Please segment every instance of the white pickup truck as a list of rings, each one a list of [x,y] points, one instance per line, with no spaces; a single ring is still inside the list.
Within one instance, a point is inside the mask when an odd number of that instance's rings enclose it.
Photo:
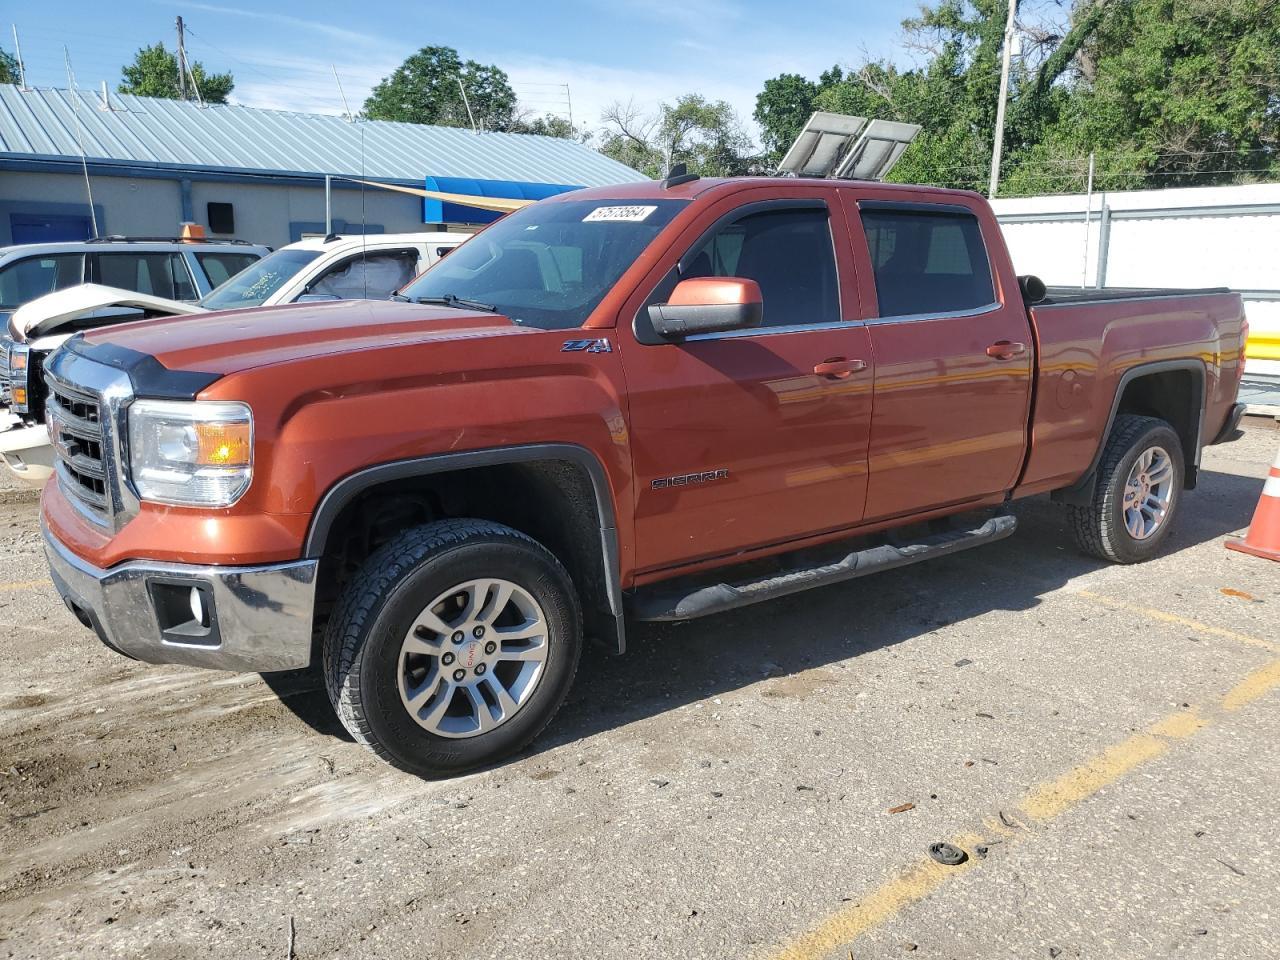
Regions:
[[[43,420],[45,390],[41,373],[44,358],[71,336],[84,330],[143,318],[205,314],[214,311],[343,299],[385,299],[471,236],[468,233],[428,233],[308,238],[278,250],[249,265],[193,304],[96,284],[84,284],[56,291],[26,303],[9,318],[7,335],[0,343],[0,375],[10,406],[0,417],[0,459],[14,476],[34,485],[42,485],[52,472],[52,450]]]

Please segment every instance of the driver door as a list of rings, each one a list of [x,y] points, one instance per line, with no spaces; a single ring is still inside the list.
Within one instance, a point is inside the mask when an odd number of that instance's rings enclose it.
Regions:
[[[635,528],[638,572],[658,571],[852,526],[863,517],[873,374],[869,335],[861,320],[853,266],[833,189],[798,186],[779,196],[777,191],[739,194],[716,206],[679,238],[670,268],[636,315],[636,342],[623,351],[630,406],[631,441],[637,484]],[[665,301],[677,281],[698,276],[737,276],[756,280],[763,296],[764,318],[759,328],[693,335],[678,341],[663,340],[648,326],[646,304]]]

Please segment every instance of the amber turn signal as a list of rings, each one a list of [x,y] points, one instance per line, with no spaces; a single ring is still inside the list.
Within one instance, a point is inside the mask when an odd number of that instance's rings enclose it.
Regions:
[[[196,464],[203,466],[234,467],[248,465],[251,461],[251,426],[247,423],[198,423],[194,425],[198,442]]]

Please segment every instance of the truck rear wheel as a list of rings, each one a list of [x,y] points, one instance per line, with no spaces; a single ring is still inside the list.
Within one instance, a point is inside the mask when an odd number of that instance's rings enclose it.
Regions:
[[[1087,506],[1070,506],[1074,536],[1083,551],[1104,560],[1127,564],[1145,561],[1156,555],[1169,534],[1181,498],[1184,474],[1184,455],[1178,435],[1167,422],[1153,417],[1124,414],[1116,418],[1099,465],[1092,500]]]
[[[323,662],[328,695],[341,721],[354,738],[397,767],[424,777],[448,776],[496,761],[523,748],[547,725],[561,705],[575,676],[581,648],[581,617],[574,587],[564,567],[542,545],[512,528],[481,520],[446,520],[405,531],[373,552],[344,592],[323,640]]]

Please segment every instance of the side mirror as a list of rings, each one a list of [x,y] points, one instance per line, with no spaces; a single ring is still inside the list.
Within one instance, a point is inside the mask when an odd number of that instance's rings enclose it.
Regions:
[[[295,302],[300,303],[308,303],[338,301],[343,298],[330,294],[303,293],[296,298]]]
[[[1018,276],[1019,285],[1024,301],[1028,305],[1033,305],[1042,302],[1047,296],[1047,287],[1041,279],[1033,275]]]
[[[676,285],[667,303],[650,305],[649,314],[654,330],[661,336],[672,339],[679,339],[696,334],[728,331],[759,327],[763,318],[763,298],[755,280],[733,277],[702,277],[683,280]]]

